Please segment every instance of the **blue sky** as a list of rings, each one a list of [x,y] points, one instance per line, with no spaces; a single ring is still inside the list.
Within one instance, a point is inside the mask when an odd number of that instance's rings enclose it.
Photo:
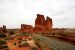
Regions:
[[[37,14],[42,14],[46,16],[44,17],[48,16],[52,18],[53,20],[53,27],[56,28],[75,28],[75,0],[0,0],[0,26],[5,25],[8,27],[6,28],[20,28],[20,24],[23,23],[21,24],[26,24],[33,25],[34,26],[36,15]]]

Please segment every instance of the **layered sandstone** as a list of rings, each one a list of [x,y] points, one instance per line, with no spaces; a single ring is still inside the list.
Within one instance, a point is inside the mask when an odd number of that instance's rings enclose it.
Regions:
[[[38,14],[37,13],[37,17],[35,21],[35,25],[34,28],[30,25],[21,24],[21,31],[24,32],[32,32],[39,33],[43,33],[50,32],[52,29],[52,24],[53,26],[52,21],[52,19],[47,16],[46,21],[44,15]]]
[[[33,27],[31,25],[21,24],[21,32],[29,32],[29,33],[33,32]]]
[[[44,15],[37,14],[37,17],[35,21],[35,27],[39,27],[43,25],[45,21]]]
[[[34,32],[44,32],[45,30],[44,25],[43,27],[45,20],[44,15],[37,14],[37,19],[36,17],[35,23]]]
[[[46,20],[45,21],[44,25],[46,32],[49,31],[53,30],[52,29],[52,25],[53,25],[52,23],[52,19],[47,16]]]
[[[46,20],[45,21],[44,15],[37,14],[37,19],[36,17],[35,23],[34,32],[48,32],[52,30],[52,24],[53,26],[52,22],[52,19],[47,16]]]

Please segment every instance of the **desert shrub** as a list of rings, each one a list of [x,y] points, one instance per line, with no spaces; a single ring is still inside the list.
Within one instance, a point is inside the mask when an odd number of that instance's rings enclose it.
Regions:
[[[6,36],[5,40],[9,40],[11,38],[7,37]]]
[[[16,45],[16,43],[13,44]]]
[[[8,48],[8,46],[6,45],[2,46],[5,48]]]
[[[22,35],[28,36],[29,34],[30,33],[24,32],[22,32]]]
[[[14,35],[14,31],[10,31],[9,33],[10,35]]]
[[[24,47],[28,46],[28,45],[27,41],[23,41],[17,45],[19,46],[17,47]]]
[[[27,41],[22,41],[21,44],[23,46],[28,46],[28,45]]]
[[[18,47],[22,47],[21,44],[18,44]]]
[[[7,35],[3,33],[0,33],[0,37],[4,38],[8,36]]]
[[[6,41],[4,40],[0,40],[0,45],[6,44]]]
[[[38,46],[37,47],[41,48],[40,44],[38,43],[34,43]]]
[[[3,50],[9,50],[9,47],[6,45],[1,45],[0,49]]]

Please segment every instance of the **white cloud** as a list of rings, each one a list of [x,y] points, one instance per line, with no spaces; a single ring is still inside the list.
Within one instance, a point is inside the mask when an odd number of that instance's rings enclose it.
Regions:
[[[74,25],[75,19],[74,21],[75,17],[75,0],[0,0],[0,25],[5,25],[9,28],[13,28],[17,27],[15,28],[20,27],[21,22],[22,23],[34,25],[36,16],[37,13],[44,14],[46,17],[47,15],[50,16],[53,20],[53,25],[54,23],[53,27],[61,27],[59,28],[64,27],[75,28],[75,23]]]

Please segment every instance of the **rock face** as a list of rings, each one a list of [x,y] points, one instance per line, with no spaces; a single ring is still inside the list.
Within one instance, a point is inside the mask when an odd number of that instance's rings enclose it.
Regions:
[[[44,15],[37,14],[37,19],[36,17],[35,23],[34,32],[48,32],[52,30],[52,24],[53,26],[52,22],[52,19],[47,16],[46,20],[45,21]]]
[[[37,19],[36,17],[35,23],[34,32],[44,32],[45,28],[44,30],[44,25],[45,19],[43,15],[37,14]]]
[[[3,27],[0,27],[0,33],[6,33],[7,31],[6,26],[4,24]]]
[[[7,26],[3,25],[3,31],[2,29],[3,33],[4,33],[8,32],[7,31],[6,27]]]
[[[45,19],[43,15],[37,14],[37,17],[35,21],[35,27],[39,27],[43,25],[45,21]]]
[[[29,33],[33,32],[33,27],[31,25],[21,24],[21,32],[29,32]]]
[[[46,32],[49,31],[53,30],[52,29],[52,24],[53,26],[52,21],[52,19],[47,16],[46,20],[44,24],[44,25]]]
[[[24,32],[32,32],[39,33],[43,33],[50,32],[52,29],[52,24],[53,26],[52,21],[52,19],[47,16],[46,20],[45,21],[44,15],[38,14],[37,13],[37,17],[35,21],[35,25],[34,28],[30,25],[21,24],[21,31]]]

